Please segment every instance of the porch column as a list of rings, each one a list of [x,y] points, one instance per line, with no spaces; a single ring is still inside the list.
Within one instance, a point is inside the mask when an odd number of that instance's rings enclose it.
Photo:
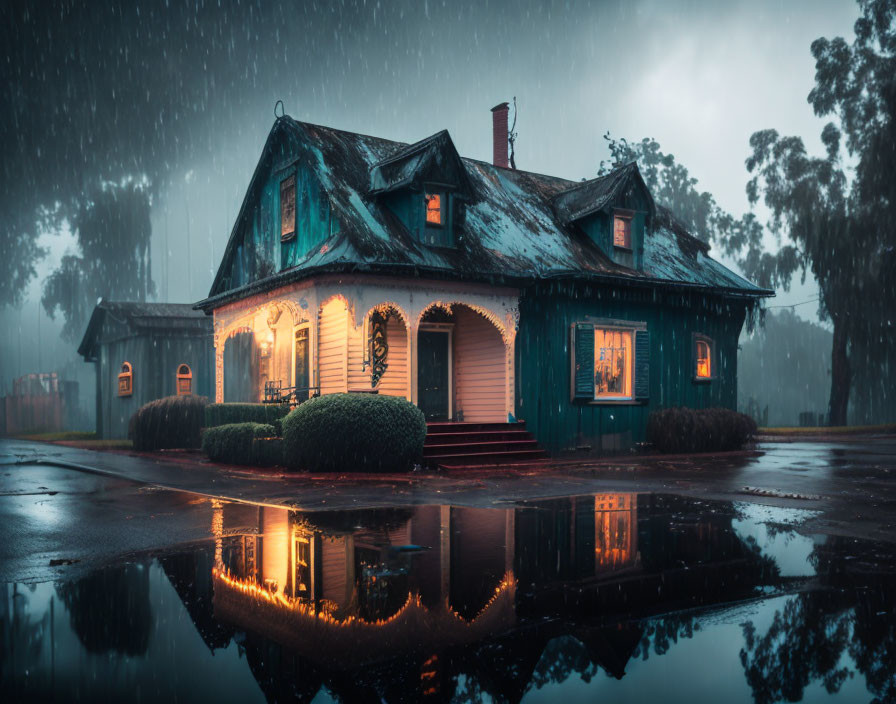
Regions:
[[[505,377],[506,381],[505,388],[505,410],[508,420],[511,415],[515,416],[515,335],[511,333],[505,341]]]
[[[408,382],[409,396],[408,400],[415,404],[418,404],[418,340],[419,322],[411,322],[408,326],[408,369],[409,377]]]
[[[215,368],[214,366],[215,380],[215,403],[223,403],[224,399],[223,361],[224,351],[224,347],[226,340],[225,336],[216,332],[214,336]]]

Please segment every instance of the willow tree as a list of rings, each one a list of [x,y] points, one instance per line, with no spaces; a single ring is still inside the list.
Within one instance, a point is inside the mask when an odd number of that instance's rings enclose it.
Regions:
[[[831,425],[845,425],[853,378],[861,378],[869,383],[862,391],[880,389],[879,409],[893,413],[890,395],[896,289],[892,286],[896,269],[896,0],[859,0],[861,15],[855,25],[855,39],[850,45],[842,38],[816,40],[810,49],[816,61],[815,86],[807,98],[818,116],[835,116],[820,133],[827,154],[810,157],[801,137],[783,137],[771,129],[752,134],[747,168],[753,175],[746,190],[752,202],[763,201],[771,211],[771,226],[784,244],[776,255],[748,253],[746,274],[787,283],[796,272],[811,272],[820,287],[820,315],[833,323],[832,376],[829,408]],[[850,179],[843,162],[845,158],[856,169]]]
[[[61,336],[70,341],[77,341],[83,335],[87,320],[98,299],[133,301],[144,301],[154,292],[149,253],[151,234],[150,210],[151,200],[147,183],[129,180],[119,184],[105,184],[71,206],[69,210],[61,210],[55,217],[68,220],[77,238],[79,252],[63,256],[59,267],[44,281],[42,304],[52,318],[58,311],[66,319]]]

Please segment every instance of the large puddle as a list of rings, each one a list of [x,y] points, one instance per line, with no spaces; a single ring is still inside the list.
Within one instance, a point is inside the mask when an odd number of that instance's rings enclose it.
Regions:
[[[0,676],[4,700],[263,701],[468,701],[661,702],[896,701],[896,569],[887,547],[845,539],[804,537],[794,529],[804,517],[799,512],[654,495],[605,494],[532,502],[496,510],[441,506],[309,513],[208,500],[212,539],[183,551],[116,562],[71,582],[5,585],[0,605]]]

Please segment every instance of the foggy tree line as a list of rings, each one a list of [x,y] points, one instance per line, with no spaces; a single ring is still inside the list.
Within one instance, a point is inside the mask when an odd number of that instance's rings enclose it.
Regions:
[[[736,260],[748,278],[762,286],[789,289],[794,276],[812,274],[820,286],[819,318],[832,322],[831,379],[828,407],[830,425],[845,425],[851,396],[861,419],[892,418],[896,404],[890,390],[896,387],[896,346],[893,317],[896,312],[896,138],[896,0],[858,0],[860,12],[852,45],[841,38],[818,38],[810,47],[816,62],[815,84],[807,98],[817,117],[834,117],[823,129],[820,137],[826,149],[824,156],[810,156],[801,136],[782,136],[774,129],[762,129],[751,135],[746,190],[751,205],[763,202],[771,214],[766,226],[777,241],[777,251],[767,251],[763,239],[764,227],[751,212],[738,218],[724,211],[709,192],[700,192],[688,169],[651,138],[632,143],[607,136],[612,159],[602,165],[602,171],[637,159],[646,181],[660,202],[670,207],[689,230]]]

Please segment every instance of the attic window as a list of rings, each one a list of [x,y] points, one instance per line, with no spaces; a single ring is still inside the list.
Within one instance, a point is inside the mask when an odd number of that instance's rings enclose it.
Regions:
[[[293,175],[280,182],[280,207],[281,229],[281,241],[285,241],[291,239],[295,236],[296,212],[296,177]]]
[[[425,194],[426,212],[426,224],[429,226],[443,226],[441,202],[441,194]]]
[[[616,212],[614,218],[613,243],[615,247],[627,249],[631,249],[631,230],[632,214]]]

